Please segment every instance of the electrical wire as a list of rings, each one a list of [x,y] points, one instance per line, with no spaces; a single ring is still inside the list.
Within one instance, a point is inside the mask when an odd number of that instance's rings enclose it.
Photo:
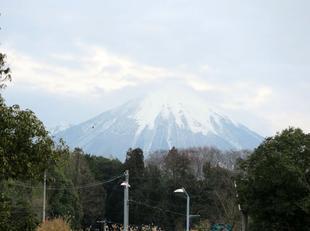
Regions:
[[[130,200],[128,201],[136,204],[143,205],[143,206],[155,209],[160,210],[164,212],[170,213],[182,216],[185,216],[185,214],[180,213],[173,211],[169,210],[154,206],[152,206],[148,204],[141,202],[133,200]]]
[[[95,187],[109,183],[114,181],[124,176],[124,174],[123,174],[116,176],[108,180],[101,182],[96,182],[84,185],[76,186],[63,186],[57,187],[53,186],[49,187],[46,187],[46,190],[57,190],[74,189],[83,189],[88,188]],[[43,189],[43,186],[34,186],[21,183],[15,182],[11,182],[8,184],[13,184],[13,185],[26,188],[37,189]]]

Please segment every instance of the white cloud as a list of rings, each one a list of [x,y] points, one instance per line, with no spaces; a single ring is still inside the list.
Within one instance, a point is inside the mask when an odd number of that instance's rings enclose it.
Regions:
[[[273,91],[269,86],[261,86],[255,83],[237,82],[233,84],[205,77],[206,73],[212,76],[212,68],[208,65],[204,65],[196,72],[190,71],[184,67],[166,68],[140,64],[127,57],[122,56],[109,52],[105,49],[97,46],[91,46],[80,43],[76,46],[80,49],[78,54],[63,53],[61,54],[52,54],[45,60],[40,60],[12,49],[8,49],[4,52],[8,55],[8,60],[12,68],[14,79],[13,84],[28,86],[34,89],[39,88],[54,94],[60,94],[96,96],[103,90],[101,94],[129,87],[140,87],[141,85],[162,82],[169,80],[180,83],[200,92],[205,92],[218,95],[218,104],[225,108],[250,108],[257,107],[266,102]]]
[[[45,59],[41,59],[24,54],[14,49],[8,49],[3,52],[7,54],[8,61],[13,73],[13,80],[12,84],[32,90],[52,95],[74,96],[78,99],[85,98],[93,99],[95,97],[99,99],[110,93],[118,92],[120,90],[130,88],[138,89],[147,86],[167,84],[168,83],[185,85],[203,95],[226,113],[236,115],[235,119],[247,120],[240,112],[241,111],[248,115],[252,114],[256,120],[248,120],[247,125],[256,130],[261,131],[268,130],[270,127],[274,132],[280,130],[290,125],[297,126],[304,128],[309,128],[306,115],[308,112],[303,113],[297,111],[291,112],[286,108],[282,108],[284,94],[278,91],[280,89],[252,80],[227,81],[227,78],[217,78],[213,68],[207,65],[194,71],[185,66],[180,66],[173,68],[167,68],[141,64],[128,57],[118,55],[110,52],[103,48],[95,46],[88,46],[84,44],[78,44],[79,54],[66,53],[54,54],[48,55]],[[268,128],[261,128],[261,124],[268,124]],[[263,121],[268,121],[268,123],[263,122],[259,123],[257,121],[259,117]]]
[[[201,91],[210,91],[215,89],[215,87],[205,82],[201,81],[199,81],[189,80],[188,83],[194,90]]]
[[[258,105],[262,104],[268,100],[268,99],[272,94],[272,89],[269,87],[263,86],[265,87],[262,87],[257,90],[256,94],[252,99],[251,101],[257,105]]]
[[[305,132],[310,132],[310,123],[308,118],[304,113],[292,111],[291,112],[287,112],[285,113],[281,112],[277,112],[269,113],[268,115],[268,119],[270,122],[273,131],[280,131],[290,126],[297,127],[301,128],[305,130]]]
[[[272,88],[269,86],[263,86],[258,83],[247,83],[245,82],[241,84],[233,84],[229,87],[224,88],[222,92],[226,95],[225,99],[220,103],[223,108],[239,110],[239,109],[248,110],[255,110],[260,108],[266,104],[270,103],[270,98],[272,95]]]
[[[24,54],[13,49],[9,49],[4,52],[8,55],[8,61],[14,73],[14,79],[13,84],[26,85],[36,88],[44,89],[52,93],[61,94],[87,94],[91,95],[95,93],[96,89],[100,88],[107,92],[124,88],[130,86],[135,86],[153,81],[157,81],[161,79],[175,78],[175,73],[167,69],[139,64],[133,61],[128,58],[112,54],[101,48],[92,46],[87,47],[83,45],[79,55],[65,54],[53,54],[49,56],[51,60],[43,61]],[[70,65],[65,64],[70,61]]]
[[[139,87],[145,84],[156,83],[160,82],[164,83],[168,80],[188,86],[196,91],[215,95],[215,101],[220,107],[228,109],[251,109],[259,107],[267,101],[272,91],[269,86],[260,86],[259,84],[243,82],[227,83],[222,80],[215,80],[211,78],[206,78],[205,74],[209,72],[212,73],[210,65],[204,65],[202,74],[200,69],[196,72],[190,71],[184,67],[178,68],[166,68],[140,64],[127,57],[122,56],[111,53],[101,47],[93,46],[88,46],[82,43],[78,44],[80,54],[52,54],[45,61],[34,58],[12,49],[5,51],[8,55],[8,59],[12,68],[14,79],[13,83],[17,85],[23,85],[35,89],[43,90],[53,94],[76,95],[83,95],[89,97],[96,96],[129,87]]]

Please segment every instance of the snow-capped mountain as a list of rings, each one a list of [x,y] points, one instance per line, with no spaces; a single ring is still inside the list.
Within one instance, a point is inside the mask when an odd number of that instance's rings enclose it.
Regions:
[[[156,150],[165,149],[169,149],[174,146],[178,148],[183,148],[201,146],[214,146],[220,149],[253,149],[261,142],[263,138],[243,125],[233,121],[227,117],[208,107],[208,105],[205,101],[194,94],[177,89],[176,90],[166,89],[151,93],[144,97],[130,101],[128,103],[107,111],[83,123],[71,127],[57,133],[55,138],[63,138],[70,147],[80,147],[87,152],[100,155],[112,155],[123,159],[127,150],[131,147],[139,147],[143,149],[146,154]]]
[[[67,129],[73,126],[72,124],[62,122],[62,123],[59,124],[59,125],[49,128],[48,130],[52,136],[53,136],[58,133]]]

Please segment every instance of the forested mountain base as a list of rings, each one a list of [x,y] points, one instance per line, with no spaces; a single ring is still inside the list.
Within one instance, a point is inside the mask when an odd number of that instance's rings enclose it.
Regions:
[[[47,175],[47,218],[64,217],[74,229],[83,229],[98,226],[98,221],[107,221],[111,223],[123,223],[123,189],[120,185],[124,180],[123,171],[128,168],[130,175],[130,225],[155,224],[166,230],[179,230],[184,226],[186,206],[184,198],[172,193],[176,188],[185,187],[191,196],[191,214],[199,214],[201,219],[193,219],[193,225],[217,223],[231,224],[235,227],[239,226],[239,214],[235,197],[235,191],[231,171],[212,164],[206,160],[202,165],[201,173],[197,174],[197,169],[201,169],[200,162],[195,161],[194,155],[184,150],[180,153],[174,147],[171,151],[155,155],[162,160],[160,166],[154,159],[154,155],[149,159],[145,160],[141,149],[128,150],[126,161],[122,163],[118,160],[84,154],[81,149],[76,149],[72,152],[64,149],[57,164],[48,166]],[[7,205],[7,224],[14,230],[33,230],[42,218],[43,184],[43,176],[41,181],[21,181],[8,179],[2,182],[5,202],[1,200],[2,206]]]

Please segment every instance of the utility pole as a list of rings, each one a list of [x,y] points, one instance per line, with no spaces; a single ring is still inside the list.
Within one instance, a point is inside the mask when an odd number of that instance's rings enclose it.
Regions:
[[[124,225],[124,231],[128,231],[129,215],[129,186],[130,188],[129,181],[129,170],[126,170],[125,173],[125,182],[124,182],[120,185],[124,186],[124,222],[123,227]]]
[[[238,204],[238,208],[241,214],[241,225],[242,231],[247,231],[248,229],[248,217],[244,210],[242,208],[240,204]],[[236,191],[236,196],[238,199],[239,201],[239,197],[237,189],[237,184],[235,180],[234,184]]]
[[[189,231],[189,220],[190,214],[189,216],[190,204],[190,198],[188,194],[186,192],[187,198],[187,219],[186,226],[186,230]]]
[[[43,224],[45,221],[45,217],[46,201],[46,169],[44,172],[44,180],[43,195],[43,209],[42,220]]]
[[[247,231],[248,223],[248,217],[246,213],[242,210],[241,209],[242,224],[242,231]]]

